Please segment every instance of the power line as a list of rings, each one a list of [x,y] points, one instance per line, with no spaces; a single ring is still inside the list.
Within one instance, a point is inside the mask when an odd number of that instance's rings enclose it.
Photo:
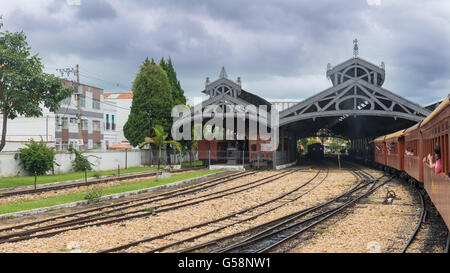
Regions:
[[[110,81],[111,80],[106,80],[98,76],[98,74],[95,74],[89,71],[87,72],[89,73],[83,72],[85,73],[79,73],[79,75],[84,77],[98,82],[99,81],[107,83],[118,88],[126,91],[130,91],[131,87],[122,83]],[[69,69],[62,69],[52,66],[47,66],[43,69],[51,70],[55,69],[58,73],[60,73],[62,78],[66,73],[68,77],[70,74],[75,72]]]
[[[90,75],[87,75],[83,73],[80,73],[81,76],[91,79],[108,83],[117,87],[121,89],[129,91],[131,88],[122,84],[118,83],[119,82],[114,82],[102,79],[102,78],[95,77]],[[120,86],[124,86],[126,88],[121,88]]]

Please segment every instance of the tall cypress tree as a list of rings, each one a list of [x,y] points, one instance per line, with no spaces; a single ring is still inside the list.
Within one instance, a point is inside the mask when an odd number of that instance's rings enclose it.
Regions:
[[[185,105],[186,103],[186,98],[184,95],[184,91],[181,87],[180,81],[177,78],[177,76],[171,60],[170,56],[167,62],[166,62],[163,57],[160,62],[160,65],[166,72],[171,86],[172,96],[174,99],[174,106],[177,105]]]
[[[173,100],[170,83],[166,73],[160,66],[151,61],[147,58],[140,67],[132,86],[133,97],[130,114],[126,123],[123,128],[125,137],[127,138],[131,145],[136,146],[145,141],[145,137],[151,137],[153,134],[152,128],[156,125],[161,125],[165,131],[170,131],[172,123],[171,110],[172,110]]]

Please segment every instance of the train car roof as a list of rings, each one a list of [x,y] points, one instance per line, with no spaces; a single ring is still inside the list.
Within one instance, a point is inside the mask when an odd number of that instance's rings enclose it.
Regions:
[[[411,127],[406,129],[405,131],[405,135],[406,135],[418,129],[420,126],[422,122],[420,122]]]
[[[424,126],[425,125],[429,122],[442,111],[447,107],[450,105],[450,97],[447,97],[429,116],[424,119],[420,125],[420,127]]]
[[[382,136],[381,136],[377,138],[370,142],[370,143],[373,142],[377,142],[384,141],[384,140],[386,136],[384,135]]]
[[[404,135],[405,129],[401,129],[403,130],[400,130],[391,134],[385,136],[385,140],[391,139],[394,138],[398,138]]]

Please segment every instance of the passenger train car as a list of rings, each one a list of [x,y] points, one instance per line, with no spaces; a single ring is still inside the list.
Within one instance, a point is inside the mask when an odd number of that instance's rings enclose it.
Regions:
[[[384,136],[379,137],[374,140],[375,149],[374,154],[376,164],[390,171],[397,171],[407,175],[413,180],[422,183],[429,196],[443,218],[448,228],[450,229],[450,156],[449,147],[450,99],[448,96],[428,117],[421,122],[409,128]],[[434,150],[436,146],[440,146],[441,156],[441,164],[442,168],[439,173],[435,173],[435,169],[424,163],[428,155],[434,156],[433,163],[437,162]]]

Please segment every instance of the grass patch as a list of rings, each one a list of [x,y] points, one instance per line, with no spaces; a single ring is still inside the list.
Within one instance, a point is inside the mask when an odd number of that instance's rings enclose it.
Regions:
[[[203,166],[203,161],[199,160],[197,161],[193,161],[192,163],[192,167],[198,167]],[[190,162],[188,161],[186,162],[182,162],[182,167],[184,168],[191,167],[190,164]]]
[[[44,184],[64,181],[68,181],[82,179],[86,178],[84,172],[72,172],[68,173],[53,175],[39,176],[37,179],[37,184]],[[0,178],[0,188],[6,188],[13,187],[34,185],[34,176],[18,176],[14,177],[8,177]],[[112,175],[117,175],[117,169],[114,170],[106,171],[92,171],[87,173],[88,178]],[[121,169],[119,174],[125,174],[130,173],[147,171],[156,169],[156,167],[137,167],[135,168]]]
[[[50,197],[33,200],[21,201],[0,205],[0,214],[10,213],[15,212],[51,206],[84,200],[89,191],[81,192],[61,195]],[[209,174],[220,172],[222,170],[202,170],[184,174],[174,175],[169,178],[164,178],[157,181],[154,179],[136,182],[131,182],[104,188],[101,189],[101,196],[131,191],[153,187],[187,179],[195,178]]]

